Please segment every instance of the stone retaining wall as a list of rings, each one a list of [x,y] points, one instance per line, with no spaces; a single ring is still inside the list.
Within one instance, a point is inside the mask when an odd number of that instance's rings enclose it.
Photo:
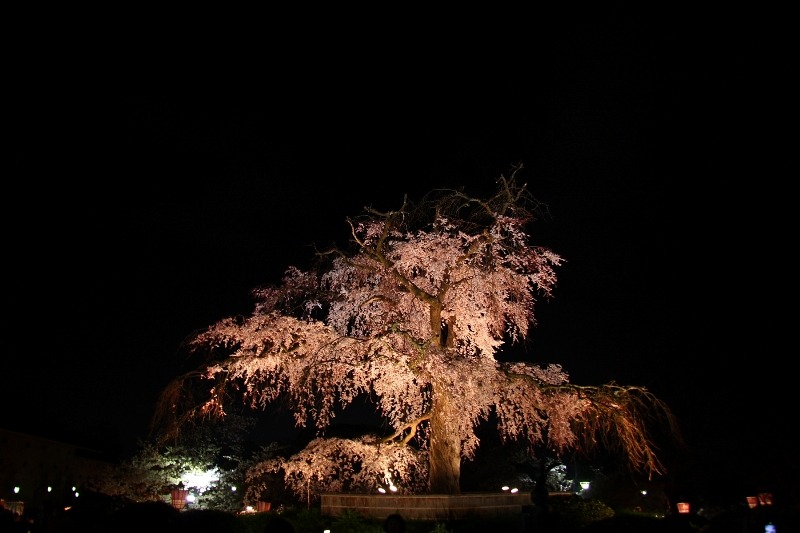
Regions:
[[[465,493],[457,495],[438,495],[434,494],[422,495],[346,494],[329,493],[321,495],[321,514],[325,516],[339,516],[347,510],[354,510],[363,516],[371,518],[384,518],[390,514],[397,513],[408,519],[445,521],[469,518],[494,518],[502,515],[521,514],[523,506],[532,505],[530,493]]]

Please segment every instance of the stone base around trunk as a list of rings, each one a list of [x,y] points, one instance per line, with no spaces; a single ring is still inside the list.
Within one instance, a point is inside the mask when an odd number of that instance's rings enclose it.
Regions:
[[[348,510],[352,510],[367,518],[384,518],[393,513],[400,513],[405,519],[418,520],[431,520],[442,521],[472,518],[492,518],[522,513],[523,507],[532,504],[530,493],[465,493],[454,495],[424,494],[416,495],[350,494],[326,493],[321,495],[321,515],[326,516],[339,516]]]

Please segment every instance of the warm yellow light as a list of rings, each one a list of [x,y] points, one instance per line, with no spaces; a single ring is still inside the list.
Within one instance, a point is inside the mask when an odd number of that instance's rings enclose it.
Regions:
[[[758,497],[756,496],[747,496],[746,499],[749,508],[754,508],[758,506],[759,502]]]
[[[678,512],[681,514],[686,514],[690,512],[690,503],[686,502],[678,502],[677,505]]]

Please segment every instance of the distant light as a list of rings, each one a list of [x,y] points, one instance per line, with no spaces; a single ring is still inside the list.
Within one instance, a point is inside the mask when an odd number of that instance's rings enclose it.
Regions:
[[[18,494],[20,492],[20,488],[19,486],[15,486],[13,490],[15,494]]]
[[[79,497],[79,493],[77,492],[75,492],[74,495],[74,497],[77,497],[75,498]]]
[[[196,499],[195,495],[193,494],[189,494],[186,499],[187,499],[188,502],[193,503]]]
[[[647,491],[645,490],[641,490],[641,494],[643,495],[647,495]]]
[[[248,513],[253,513],[254,511],[253,507],[251,505],[247,505],[245,511]]]
[[[757,507],[759,503],[758,497],[756,496],[747,496],[746,498],[748,505],[748,507],[752,509],[753,508]]]
[[[232,486],[231,489],[232,492],[236,492],[237,488],[236,486]]]
[[[47,488],[47,492],[49,493],[52,492],[52,486],[48,486]]]
[[[381,487],[379,487],[378,490],[379,493],[383,494],[387,493],[386,492],[385,488]]]
[[[590,486],[590,482],[588,481],[581,481],[580,484],[580,486],[582,490],[589,490]]]
[[[503,491],[507,491],[509,490],[509,486],[505,485],[501,487]]]
[[[73,492],[77,490],[76,486],[72,486],[72,490]]]
[[[677,505],[678,512],[681,514],[686,514],[690,512],[690,503],[686,502],[678,502]]]
[[[512,488],[510,492],[512,493],[516,493],[518,492],[518,488]]]
[[[393,484],[389,486],[390,490],[390,491],[395,492],[398,490],[396,486]]]

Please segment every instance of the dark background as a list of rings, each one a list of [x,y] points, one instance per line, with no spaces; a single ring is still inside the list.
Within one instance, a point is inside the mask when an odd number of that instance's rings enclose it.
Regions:
[[[789,227],[789,188],[785,160],[783,80],[779,35],[666,23],[565,24],[486,49],[478,43],[458,50],[414,51],[401,45],[372,57],[368,43],[316,47],[311,54],[288,58],[272,50],[243,68],[208,49],[174,48],[156,62],[110,59],[93,46],[89,55],[51,50],[38,61],[21,63],[6,105],[5,209],[7,304],[2,396],[3,426],[129,455],[146,433],[159,391],[187,367],[180,341],[222,317],[250,311],[249,289],[277,281],[288,265],[307,266],[316,245],[347,241],[346,216],[358,215],[365,205],[389,210],[436,187],[461,187],[481,195],[518,162],[525,166],[518,176],[553,214],[532,228],[535,243],[550,247],[565,258],[553,301],[538,303],[539,323],[524,354],[531,362],[559,362],[579,384],[623,383],[646,386],[676,410],[691,450],[681,467],[694,473],[705,491],[740,498],[760,490],[787,491],[798,470],[789,437],[795,402],[789,388]]]

